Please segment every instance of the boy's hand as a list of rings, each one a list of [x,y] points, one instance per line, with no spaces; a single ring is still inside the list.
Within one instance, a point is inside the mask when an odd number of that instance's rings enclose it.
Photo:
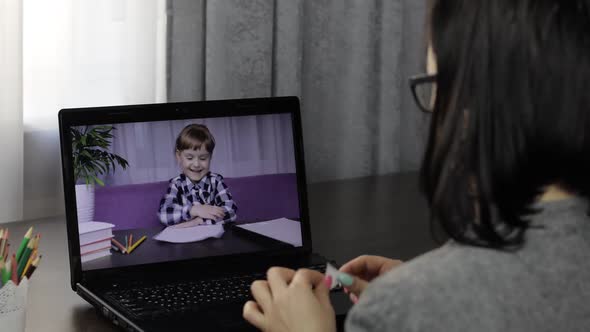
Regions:
[[[223,208],[216,206],[206,205],[195,203],[197,204],[193,205],[190,211],[190,215],[193,217],[200,217],[203,219],[212,219],[218,221],[224,218],[225,212]]]
[[[176,228],[184,228],[196,226],[203,224],[204,224],[204,220],[202,218],[198,217],[189,221],[178,224],[169,227]]]

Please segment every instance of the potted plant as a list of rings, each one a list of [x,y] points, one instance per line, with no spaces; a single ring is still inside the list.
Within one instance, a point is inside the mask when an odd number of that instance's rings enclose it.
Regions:
[[[74,175],[76,183],[76,200],[78,212],[78,222],[92,221],[94,214],[94,188],[96,184],[104,187],[104,181],[98,176],[106,175],[110,172],[114,172],[118,164],[122,169],[126,169],[129,164],[123,157],[108,151],[109,150],[113,136],[112,132],[117,129],[110,125],[99,126],[71,128]]]

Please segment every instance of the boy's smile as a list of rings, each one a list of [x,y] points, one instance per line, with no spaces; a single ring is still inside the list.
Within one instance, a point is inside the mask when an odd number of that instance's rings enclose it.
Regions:
[[[200,181],[203,177],[209,173],[211,157],[211,155],[205,148],[203,144],[199,150],[187,149],[180,151],[176,151],[176,157],[180,167],[181,167],[183,174],[187,176],[191,181],[196,182]]]

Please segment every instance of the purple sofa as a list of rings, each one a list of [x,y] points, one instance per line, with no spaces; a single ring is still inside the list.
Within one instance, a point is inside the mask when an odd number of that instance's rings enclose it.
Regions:
[[[299,204],[297,190],[296,175],[292,173],[286,173],[234,178],[228,178],[224,179],[238,207],[236,223],[268,220],[283,217],[294,219],[299,219]],[[152,183],[129,185],[97,187],[95,193],[95,205],[94,220],[107,222],[115,224],[115,230],[161,226],[157,216],[160,201],[167,189],[168,181]]]

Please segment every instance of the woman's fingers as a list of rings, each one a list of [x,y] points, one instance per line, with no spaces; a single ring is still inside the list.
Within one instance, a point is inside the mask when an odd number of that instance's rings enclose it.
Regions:
[[[287,287],[291,282],[296,272],[288,268],[278,267],[271,267],[267,272],[267,279],[271,289],[276,292]]]
[[[257,280],[252,283],[251,288],[252,295],[260,308],[263,312],[272,305],[272,296],[270,288],[268,282],[263,280]]]
[[[252,301],[247,301],[243,308],[243,318],[259,329],[264,331],[264,324],[265,320],[262,311],[256,302]]]
[[[369,273],[370,269],[371,261],[374,260],[374,256],[363,255],[358,257],[357,257],[341,266],[340,271],[353,275],[361,277]]]
[[[319,272],[313,270],[307,269],[299,269],[294,275],[290,286],[295,287],[301,287],[304,289],[308,289],[314,292],[316,296],[322,305],[331,305],[329,297],[329,287],[324,283],[325,275]]]
[[[395,260],[380,256],[362,255],[348,262],[341,267],[340,270],[341,271],[365,280],[370,281],[376,277],[390,270],[396,266],[402,264],[400,260]]]
[[[345,275],[341,274],[340,276],[339,274],[338,280],[346,290],[358,296],[362,293],[367,286],[368,282],[359,278],[351,276],[347,274]]]

